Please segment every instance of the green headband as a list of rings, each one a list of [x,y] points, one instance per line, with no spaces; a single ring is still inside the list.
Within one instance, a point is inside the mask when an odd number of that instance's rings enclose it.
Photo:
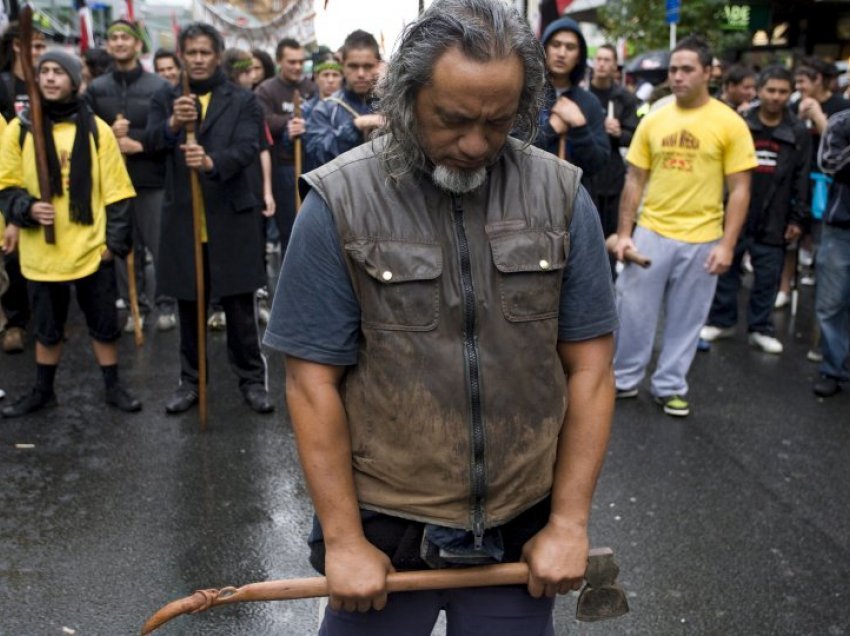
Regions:
[[[328,70],[336,71],[341,73],[343,69],[341,65],[337,61],[329,60],[322,63],[315,67],[314,71],[315,75]]]
[[[234,71],[245,71],[250,70],[253,62],[252,58],[248,57],[248,58],[241,59],[233,61],[230,65]]]
[[[128,34],[138,40],[142,39],[138,31],[127,24],[123,23],[117,23],[110,26],[107,30],[107,36],[117,32],[123,32]]]

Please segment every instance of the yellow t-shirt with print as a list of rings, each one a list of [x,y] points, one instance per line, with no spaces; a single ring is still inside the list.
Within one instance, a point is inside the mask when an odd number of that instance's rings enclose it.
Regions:
[[[651,113],[642,119],[635,133],[626,158],[630,164],[651,171],[637,224],[665,237],[689,243],[703,243],[720,239],[723,234],[723,189],[726,175],[749,170],[758,166],[751,134],[744,120],[729,107],[712,98],[706,105],[692,109],[682,109],[674,102]]]
[[[19,245],[21,271],[25,278],[36,281],[55,282],[75,280],[93,274],[99,267],[102,253],[106,250],[106,205],[136,196],[111,128],[99,118],[94,118],[98,129],[98,145],[90,137],[93,225],[87,225],[71,222],[69,209],[70,159],[77,127],[73,122],[60,122],[53,125],[53,137],[62,172],[63,195],[51,199],[55,210],[55,245],[46,244],[42,227],[21,229]],[[20,142],[20,120],[16,118],[9,124],[0,141],[0,189],[12,187],[25,188],[34,198],[40,195],[32,134],[26,134],[22,148]]]

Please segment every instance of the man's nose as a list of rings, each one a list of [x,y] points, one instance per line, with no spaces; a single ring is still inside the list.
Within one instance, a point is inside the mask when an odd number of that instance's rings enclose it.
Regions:
[[[459,139],[458,147],[461,152],[466,158],[476,160],[480,159],[486,156],[488,150],[488,146],[486,138],[482,131],[477,127],[473,127]]]

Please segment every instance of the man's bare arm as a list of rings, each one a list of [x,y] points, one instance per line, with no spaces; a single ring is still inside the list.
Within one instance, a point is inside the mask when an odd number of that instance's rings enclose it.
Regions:
[[[727,175],[726,180],[729,193],[724,220],[724,234],[720,241],[711,251],[706,264],[706,268],[709,274],[716,275],[722,274],[729,269],[732,261],[736,244],[748,213],[750,198],[750,191],[751,175],[750,170]]]
[[[286,399],[296,438],[300,460],[317,515],[323,530],[326,551],[325,566],[330,592],[331,608],[365,612],[371,609],[382,609],[386,603],[386,575],[392,569],[388,557],[368,542],[363,533],[353,476],[349,428],[339,388],[346,367],[319,364],[286,356]]]
[[[604,461],[614,409],[615,389],[612,363],[614,350],[613,334],[585,341],[558,343],[558,352],[565,370],[568,393],[568,406],[558,444],[551,499],[551,513],[547,525],[524,546],[523,557],[530,567],[529,592],[532,596],[553,596],[579,587],[585,572],[589,545],[587,530],[593,493]]]
[[[619,211],[618,228],[617,232],[618,240],[615,250],[617,260],[623,261],[625,251],[630,248],[636,249],[631,237],[637,218],[637,213],[640,202],[649,177],[649,171],[629,163],[625,184],[621,195]]]

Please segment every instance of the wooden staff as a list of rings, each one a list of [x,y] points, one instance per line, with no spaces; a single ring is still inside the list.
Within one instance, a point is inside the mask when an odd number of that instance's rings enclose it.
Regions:
[[[199,410],[199,420],[201,433],[206,430],[207,416],[207,408],[206,331],[206,310],[202,240],[202,216],[204,212],[203,194],[201,188],[198,171],[191,168],[190,175],[194,238],[194,256],[197,300],[198,364],[199,381],[198,386]],[[195,122],[185,123],[186,144],[196,144]],[[188,74],[185,69],[182,74],[183,96],[191,95]]]
[[[559,135],[558,148],[558,155],[559,159],[563,160],[567,160],[566,151],[566,133]]]
[[[135,256],[135,251],[132,246],[126,258],[128,278],[128,289],[131,315],[133,320],[134,332],[134,341],[137,348],[143,347],[144,342],[144,335],[142,329],[141,317],[139,308],[138,295],[138,288],[136,279]],[[123,119],[124,117],[122,113],[118,113],[116,119]],[[126,156],[124,160],[126,165]],[[131,231],[131,237],[134,232]]]
[[[302,158],[301,154],[302,146],[301,136],[299,135],[294,140],[294,166],[295,198],[296,213],[300,209],[301,199],[298,184],[302,170]],[[302,116],[301,99],[300,92],[296,89],[293,95],[294,117],[300,119]]]
[[[53,194],[51,190],[46,149],[45,131],[43,126],[41,96],[36,80],[32,60],[31,50],[33,35],[33,8],[27,4],[20,13],[20,50],[19,57],[30,104],[30,116],[36,163],[36,168],[39,187],[40,201],[51,203]],[[55,244],[55,224],[43,225],[44,237],[47,244]]]

